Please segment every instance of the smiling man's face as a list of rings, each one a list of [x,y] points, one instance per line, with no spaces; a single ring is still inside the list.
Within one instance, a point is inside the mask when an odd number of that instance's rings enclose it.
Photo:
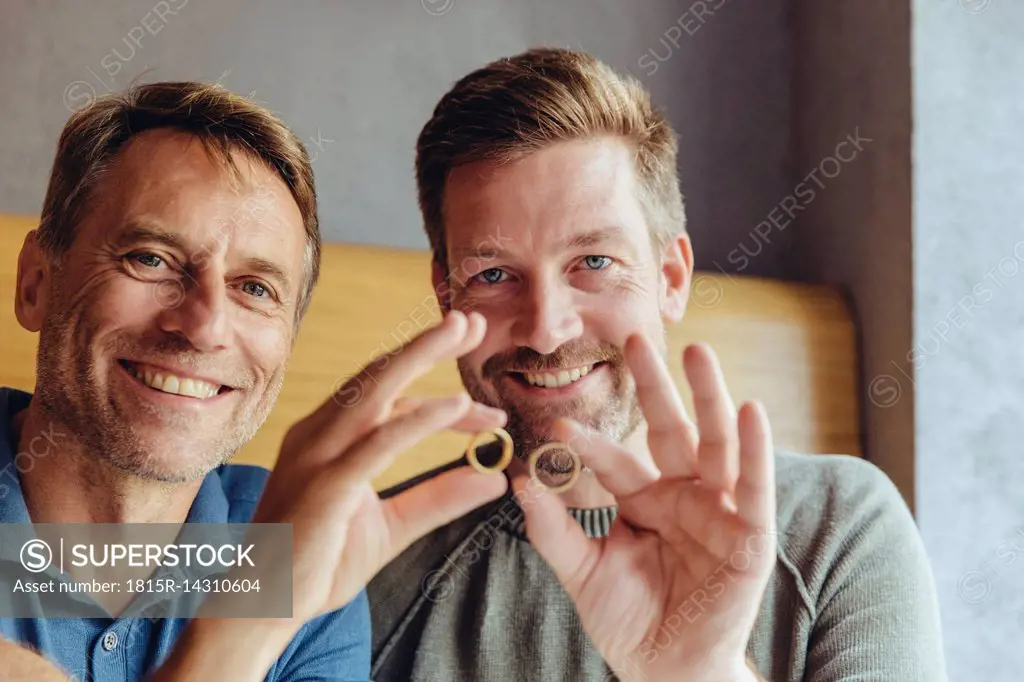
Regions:
[[[569,416],[621,442],[642,423],[634,383],[624,363],[621,349],[630,334],[640,331],[664,345],[665,324],[682,316],[691,267],[688,242],[683,234],[663,253],[656,252],[639,199],[633,154],[625,143],[611,137],[558,143],[504,166],[483,161],[458,167],[450,173],[445,189],[444,218],[449,267],[447,274],[435,267],[435,287],[449,292],[452,308],[483,313],[488,324],[484,342],[458,362],[464,384],[473,399],[508,411],[508,429],[521,457],[551,439],[551,426],[556,417]]]
[[[234,155],[241,180],[212,158],[198,140],[182,132],[160,129],[139,134],[127,143],[97,187],[89,209],[59,270],[49,272],[44,302],[31,316],[39,320],[40,342],[36,395],[46,413],[76,435],[82,446],[119,469],[146,478],[170,482],[194,481],[235,453],[264,422],[281,387],[294,335],[305,251],[305,236],[301,214],[284,181],[266,166],[241,153]]]

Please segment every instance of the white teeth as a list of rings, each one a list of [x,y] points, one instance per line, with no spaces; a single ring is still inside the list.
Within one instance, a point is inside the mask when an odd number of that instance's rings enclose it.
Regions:
[[[552,388],[563,387],[577,381],[588,374],[594,366],[590,365],[570,370],[560,370],[557,375],[550,373],[525,373],[524,376],[529,384],[541,387]]]
[[[157,390],[167,393],[205,399],[215,396],[219,392],[219,387],[197,379],[179,377],[171,374],[167,375],[149,370],[132,369],[134,376],[146,385]]]

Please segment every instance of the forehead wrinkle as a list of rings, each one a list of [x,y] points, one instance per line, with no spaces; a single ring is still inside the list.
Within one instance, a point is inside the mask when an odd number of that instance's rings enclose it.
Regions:
[[[558,248],[587,246],[611,241],[617,236],[619,242],[631,247],[628,239],[623,239],[625,226],[633,217],[628,207],[619,205],[622,199],[636,200],[633,161],[629,147],[616,138],[562,143],[507,164],[482,161],[452,169],[444,199],[449,227],[457,221],[458,232],[448,229],[448,249],[452,262],[459,262],[460,258],[505,255],[503,251],[485,242],[485,247],[461,244],[460,233],[474,233],[473,226],[510,222],[510,217],[520,224],[513,225],[517,251],[529,251],[535,239],[556,244]],[[547,182],[548,177],[565,175],[568,171],[581,180],[570,183]],[[570,148],[584,145],[596,151],[582,161]],[[578,234],[581,230],[604,231],[599,235]]]

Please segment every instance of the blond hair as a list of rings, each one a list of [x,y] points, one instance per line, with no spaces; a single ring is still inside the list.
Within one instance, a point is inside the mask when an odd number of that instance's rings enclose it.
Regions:
[[[435,261],[447,269],[443,206],[445,183],[452,168],[479,161],[512,162],[556,142],[615,135],[630,144],[635,154],[640,200],[655,245],[661,245],[685,230],[685,214],[676,165],[678,139],[665,118],[652,106],[648,91],[634,78],[620,76],[604,63],[585,53],[565,49],[538,48],[490,63],[464,77],[440,100],[417,140],[416,169],[419,204]]]
[[[306,255],[297,315],[301,318],[307,308],[319,274],[321,247],[315,184],[309,156],[300,139],[271,111],[218,85],[193,82],[164,82],[132,86],[124,93],[101,96],[71,116],[61,133],[36,236],[42,249],[59,264],[72,245],[78,226],[87,214],[90,200],[117,153],[131,138],[147,130],[162,128],[178,129],[197,137],[212,158],[239,176],[231,153],[240,151],[263,163],[285,182],[301,213],[306,236]]]

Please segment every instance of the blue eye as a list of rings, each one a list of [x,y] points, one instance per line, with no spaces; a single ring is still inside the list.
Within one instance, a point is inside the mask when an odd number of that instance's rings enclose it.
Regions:
[[[499,268],[490,268],[483,271],[478,275],[482,280],[488,284],[496,284],[503,280],[503,278],[507,276],[505,272]]]
[[[270,294],[265,287],[258,282],[248,281],[243,284],[243,290],[255,297],[262,298]]]
[[[155,254],[149,253],[140,253],[130,257],[135,261],[148,268],[156,268],[163,264],[163,259]]]
[[[584,258],[583,261],[588,268],[592,270],[597,270],[602,269],[612,262],[608,256],[595,256],[591,255]]]

